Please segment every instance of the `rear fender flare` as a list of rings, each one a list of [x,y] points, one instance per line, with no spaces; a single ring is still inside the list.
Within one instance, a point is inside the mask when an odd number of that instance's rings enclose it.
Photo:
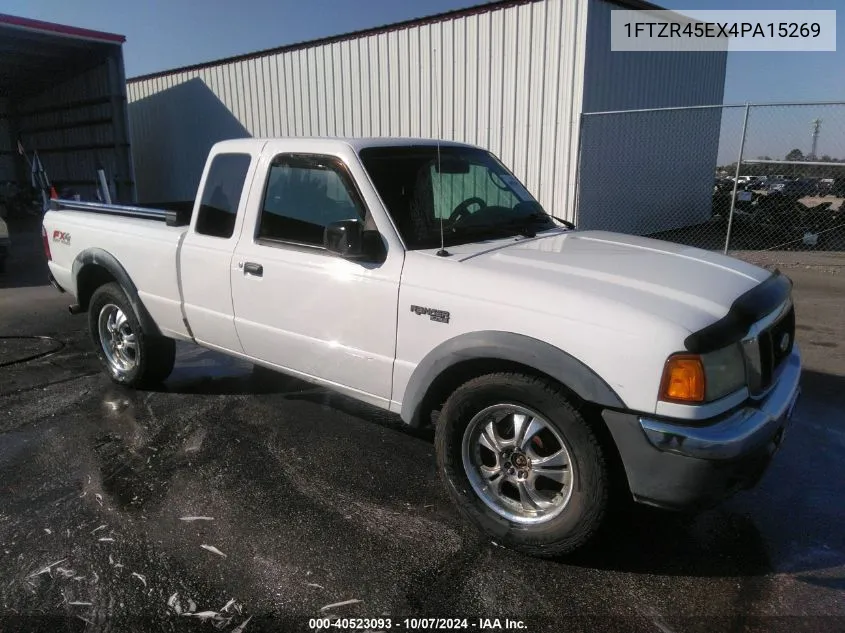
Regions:
[[[72,267],[72,274],[77,290],[77,298],[83,310],[87,310],[90,300],[90,296],[80,296],[78,281],[80,273],[89,266],[96,266],[104,269],[113,277],[126,294],[145,332],[156,335],[161,336],[161,332],[147,310],[139,296],[137,288],[125,269],[111,253],[99,248],[88,248],[79,253],[74,260]]]

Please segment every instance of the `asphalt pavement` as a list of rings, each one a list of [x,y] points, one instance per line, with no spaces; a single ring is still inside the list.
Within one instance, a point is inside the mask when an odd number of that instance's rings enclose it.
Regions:
[[[136,391],[115,386],[100,370],[82,317],[67,313],[69,299],[44,284],[45,270],[37,233],[18,232],[8,274],[0,279],[0,631],[122,631],[139,630],[308,631],[326,617],[350,630],[425,630],[429,622],[405,618],[456,618],[457,630],[592,631],[845,631],[845,345],[842,334],[845,282],[840,263],[824,270],[799,264],[786,269],[796,284],[799,341],[807,358],[803,395],[782,449],[759,486],[695,517],[650,511],[620,516],[604,540],[578,556],[553,561],[532,559],[499,547],[466,528],[446,496],[436,475],[431,433],[405,430],[398,418],[296,380],[254,371],[251,365],[180,343],[175,372],[160,390]]]

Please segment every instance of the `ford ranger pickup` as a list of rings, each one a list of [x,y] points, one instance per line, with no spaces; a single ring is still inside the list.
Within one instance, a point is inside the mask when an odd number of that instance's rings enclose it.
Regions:
[[[569,553],[587,543],[609,517],[608,509],[619,497],[669,509],[703,508],[757,482],[781,443],[799,393],[801,366],[789,278],[713,252],[641,237],[580,229],[551,215],[492,153],[474,146],[436,140],[291,138],[223,141],[211,149],[192,208],[174,210],[57,200],[43,219],[43,235],[52,283],[74,297],[70,312],[87,314],[89,333],[106,373],[117,383],[140,388],[166,380],[174,365],[176,340],[190,342],[314,383],[398,414],[408,426],[434,426],[438,472],[462,515],[497,542],[535,556]]]

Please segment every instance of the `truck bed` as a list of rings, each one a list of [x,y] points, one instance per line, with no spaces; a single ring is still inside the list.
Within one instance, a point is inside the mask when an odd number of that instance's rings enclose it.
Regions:
[[[182,319],[177,257],[179,243],[186,230],[187,226],[170,226],[165,220],[163,209],[145,209],[150,215],[141,218],[140,208],[115,205],[78,204],[72,201],[55,201],[54,208],[45,215],[44,224],[53,262],[52,271],[58,284],[76,296],[74,261],[85,252],[92,253],[106,251],[119,261],[138,289],[139,296],[164,335],[186,339],[189,335]],[[132,209],[138,210],[131,216]]]

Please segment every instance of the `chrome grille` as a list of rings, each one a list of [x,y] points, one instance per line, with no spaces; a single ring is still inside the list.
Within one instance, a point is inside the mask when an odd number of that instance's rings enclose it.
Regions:
[[[787,313],[768,330],[771,353],[772,374],[776,373],[781,364],[789,355],[792,349],[794,343],[795,327],[795,318],[794,307],[791,307]]]
[[[794,306],[790,305],[773,323],[758,333],[756,337],[744,342],[749,390],[752,395],[758,395],[766,391],[774,381],[783,362],[789,355],[794,344],[795,326],[795,317]]]

